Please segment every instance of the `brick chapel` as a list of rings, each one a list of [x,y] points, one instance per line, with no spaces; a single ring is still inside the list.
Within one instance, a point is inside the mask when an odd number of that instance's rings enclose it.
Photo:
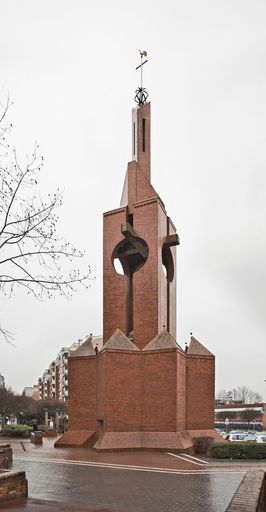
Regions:
[[[151,183],[150,104],[146,101],[147,93],[141,86],[136,92],[135,99],[138,105],[132,110],[132,159],[128,164],[119,207],[103,214],[103,348],[95,351],[90,337],[69,357],[69,430],[57,441],[55,446],[90,446],[98,450],[151,449],[183,451],[191,448],[195,437],[204,436],[215,437],[214,424],[214,396],[215,358],[203,345],[192,336],[188,347],[184,351],[176,340],[176,249],[180,242],[174,224],[167,214],[165,205]],[[117,272],[117,261],[122,270]]]

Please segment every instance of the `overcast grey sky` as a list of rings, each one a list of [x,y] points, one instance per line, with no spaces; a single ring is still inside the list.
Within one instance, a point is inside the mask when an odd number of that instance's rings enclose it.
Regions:
[[[144,83],[150,94],[152,113],[152,182],[165,203],[168,213],[176,224],[182,242],[178,250],[178,341],[183,347],[191,332],[216,355],[216,389],[229,388],[244,384],[266,396],[266,353],[265,342],[266,320],[266,238],[265,234],[266,194],[265,153],[266,119],[265,93],[266,89],[266,3],[262,0],[172,0],[158,1],[24,0],[0,0],[1,23],[0,42],[0,83],[1,99],[8,91],[14,103],[8,117],[14,126],[12,138],[21,156],[30,152],[36,139],[46,162],[38,185],[42,195],[64,186],[64,204],[60,213],[59,231],[75,245],[86,250],[86,263],[95,268],[95,280],[88,291],[83,290],[70,301],[60,298],[50,302],[40,303],[20,293],[10,300],[0,300],[0,315],[3,326],[15,332],[15,348],[0,342],[0,372],[4,374],[7,384],[20,391],[27,385],[33,385],[61,348],[90,333],[102,333],[102,212],[118,207],[127,163],[131,158],[131,113],[134,91],[140,82],[135,67],[139,62],[138,47],[147,50],[149,61],[145,66]]]

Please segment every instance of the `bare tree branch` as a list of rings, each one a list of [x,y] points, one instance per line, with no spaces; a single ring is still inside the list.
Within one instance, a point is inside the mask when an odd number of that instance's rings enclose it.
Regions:
[[[245,386],[239,386],[236,388],[234,388],[228,391],[222,390],[217,394],[217,398],[221,400],[225,403],[241,403],[245,404],[254,403],[261,403],[263,400],[262,396],[258,393],[251,390]]]
[[[0,156],[0,294],[11,297],[20,286],[28,293],[41,300],[45,298],[52,298],[57,294],[70,298],[78,285],[88,286],[88,281],[92,279],[90,266],[84,274],[74,268],[68,269],[74,258],[82,258],[85,254],[57,235],[57,225],[59,218],[55,212],[62,204],[62,193],[59,189],[53,194],[48,194],[47,200],[42,200],[37,190],[38,175],[42,168],[44,162],[43,158],[38,152],[38,145],[35,144],[32,155],[28,159],[24,166],[19,162],[15,148],[11,150],[6,142],[6,134],[13,125],[5,124],[8,110],[11,104],[8,98],[5,104],[0,104],[0,145],[6,149],[4,154]],[[11,337],[9,332],[0,328],[0,332],[6,341]]]

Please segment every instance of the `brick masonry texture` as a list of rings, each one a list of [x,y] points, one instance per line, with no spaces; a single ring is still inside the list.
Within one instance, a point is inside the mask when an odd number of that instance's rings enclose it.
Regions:
[[[187,393],[187,428],[191,430],[208,429],[213,428],[214,420],[214,386],[215,372],[214,357],[202,356],[187,356],[187,377],[186,381]]]
[[[126,307],[127,281],[127,275],[119,275],[114,268],[112,258],[113,252],[118,243],[124,238],[121,232],[121,225],[126,223],[130,215],[133,219],[133,227],[138,237],[144,240],[148,246],[148,259],[144,264],[133,276],[133,320],[134,342],[139,348],[143,348],[159,332],[168,324],[168,330],[175,339],[176,335],[176,274],[168,283],[164,273],[162,261],[162,250],[166,235],[175,234],[175,229],[165,210],[163,203],[150,182],[150,105],[147,104],[137,110],[137,161],[132,161],[128,166],[122,198],[122,208],[104,213],[103,275],[103,301],[103,319],[104,343],[113,334],[117,326],[125,333],[128,334]],[[142,118],[146,118],[146,129],[145,133],[146,143],[144,153],[142,149]],[[173,263],[175,260],[175,251],[172,247]]]
[[[10,446],[10,444],[0,444],[0,469],[7,469],[11,466],[12,460],[12,450]]]
[[[57,442],[56,446],[94,446],[99,449],[122,449],[126,446],[130,447],[163,448],[184,450],[192,446],[192,438],[201,435],[216,437],[213,431],[213,392],[214,356],[188,356],[176,348],[147,351],[139,351],[115,349],[105,349],[96,356],[73,357],[69,358],[69,431]],[[178,432],[181,436],[167,436],[166,432],[174,434]]]
[[[81,357],[83,356],[75,358],[69,357],[68,363],[69,379],[69,430],[80,430],[95,431],[97,426],[96,417],[96,392],[97,378],[96,357],[90,356]]]
[[[193,432],[211,433],[214,425],[214,388],[215,358],[195,338],[191,338],[190,350],[186,352],[173,341],[173,348],[164,347],[165,330],[176,340],[176,252],[175,247],[178,243],[175,226],[167,215],[164,204],[150,182],[150,103],[133,110],[133,160],[128,165],[120,207],[104,214],[103,236],[103,349],[96,355],[81,355],[73,353],[69,360],[69,431],[57,442],[55,446],[77,446],[92,445],[97,449],[149,448],[183,450],[192,448]],[[143,349],[161,332],[159,349]],[[124,275],[116,273],[114,258],[119,258],[124,270]],[[131,339],[134,345],[127,340],[125,335]]]
[[[22,471],[16,472],[8,471],[0,474],[0,501],[4,501],[10,499],[23,498],[28,496],[28,485],[24,470]]]
[[[254,470],[248,472],[239,486],[230,503],[226,511],[227,512],[262,512],[266,510],[265,505],[266,505],[265,496],[265,483],[266,479],[265,477],[266,473],[261,470]]]

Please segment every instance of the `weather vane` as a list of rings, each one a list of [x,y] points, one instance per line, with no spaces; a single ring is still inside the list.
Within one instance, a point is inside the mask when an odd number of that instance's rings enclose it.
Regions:
[[[141,73],[141,80],[140,87],[135,91],[135,95],[134,99],[137,104],[142,105],[147,102],[146,101],[148,97],[148,93],[146,89],[144,88],[143,87],[143,68],[144,64],[148,62],[148,59],[147,59],[143,61],[144,56],[146,58],[148,53],[144,50],[139,50],[139,51],[141,58],[141,64],[135,68],[137,71],[140,67]]]

